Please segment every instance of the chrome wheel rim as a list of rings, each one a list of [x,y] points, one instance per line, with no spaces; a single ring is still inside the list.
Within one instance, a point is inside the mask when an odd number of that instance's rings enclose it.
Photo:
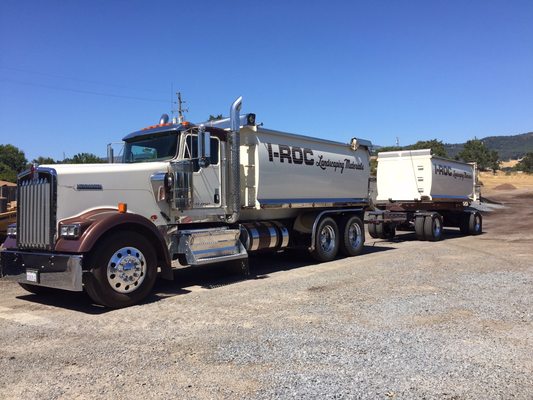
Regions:
[[[349,242],[351,246],[355,249],[359,247],[362,241],[362,231],[360,225],[356,223],[354,223],[349,226],[348,235]]]
[[[433,227],[433,231],[434,237],[436,237],[440,236],[440,235],[442,228],[441,222],[439,218],[435,218],[434,221]]]
[[[326,225],[321,229],[319,237],[319,243],[322,250],[326,253],[330,253],[334,250],[336,237],[335,236],[335,232],[332,226]]]
[[[144,256],[141,251],[133,247],[123,247],[115,252],[109,260],[107,268],[107,275],[108,281],[112,289],[120,293],[129,293],[134,291],[139,288],[141,284],[144,280],[146,275],[146,261]]]

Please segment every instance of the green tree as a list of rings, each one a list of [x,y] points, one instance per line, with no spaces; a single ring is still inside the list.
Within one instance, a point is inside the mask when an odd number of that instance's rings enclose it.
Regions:
[[[515,167],[516,170],[531,173],[533,173],[533,152],[529,152],[523,157]]]
[[[71,158],[67,158],[62,162],[69,164],[88,164],[103,163],[106,162],[99,157],[94,154],[90,153],[78,153]]]
[[[213,121],[220,120],[224,118],[222,114],[219,114],[215,116],[214,115],[210,115],[208,121]]]
[[[476,162],[480,170],[486,170],[491,169],[495,170],[499,169],[500,162],[498,160],[499,157],[497,152],[494,150],[489,150],[480,139],[475,138],[472,140],[470,140],[465,143],[464,148],[458,155],[460,159],[464,160],[466,162]]]
[[[40,156],[33,160],[31,162],[39,165],[46,164],[54,164],[58,163],[52,158],[50,157],[46,157]]]
[[[0,180],[3,180],[12,182],[16,182],[17,174],[21,172],[26,168],[27,160],[23,151],[14,146],[10,144],[5,145],[0,145]]]
[[[432,154],[442,157],[448,157],[448,155],[443,142],[436,139],[426,141],[419,141],[412,145],[406,147],[405,149],[411,150],[426,149],[431,149]]]

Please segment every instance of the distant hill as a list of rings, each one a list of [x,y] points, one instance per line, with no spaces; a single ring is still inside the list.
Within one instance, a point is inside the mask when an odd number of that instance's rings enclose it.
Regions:
[[[508,136],[492,136],[481,139],[485,145],[487,147],[491,150],[495,150],[499,153],[500,160],[505,160],[521,158],[528,152],[533,152],[533,132],[523,133],[523,134]],[[453,158],[464,148],[464,143],[458,144],[444,144],[449,157]]]

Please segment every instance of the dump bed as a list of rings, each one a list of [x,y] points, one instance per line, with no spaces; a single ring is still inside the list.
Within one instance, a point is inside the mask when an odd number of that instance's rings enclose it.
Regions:
[[[370,142],[359,139],[348,140],[349,143],[342,143],[305,136],[270,130],[259,127],[246,127],[241,130],[241,158],[242,168],[241,183],[243,204],[244,208],[282,208],[354,205],[368,204],[369,150]]]
[[[406,202],[415,201],[454,202],[471,201],[475,199],[475,165],[439,157],[432,155],[430,148],[421,150],[413,150],[386,152],[378,153],[377,186],[377,203],[393,201],[401,201]]]

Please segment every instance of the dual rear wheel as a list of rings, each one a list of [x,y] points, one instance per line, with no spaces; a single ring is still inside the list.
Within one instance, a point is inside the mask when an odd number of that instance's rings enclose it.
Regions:
[[[443,220],[441,215],[437,213],[435,213],[428,215],[417,215],[415,218],[415,231],[416,235],[419,240],[438,241],[442,239],[443,227]]]
[[[338,225],[336,220],[330,217],[323,217],[318,224],[313,245],[314,249],[311,251],[311,255],[318,261],[325,262],[333,260],[337,255],[339,251],[346,256],[354,256],[360,254],[364,245],[364,229],[362,221],[359,217],[352,215],[346,215],[341,218]]]

